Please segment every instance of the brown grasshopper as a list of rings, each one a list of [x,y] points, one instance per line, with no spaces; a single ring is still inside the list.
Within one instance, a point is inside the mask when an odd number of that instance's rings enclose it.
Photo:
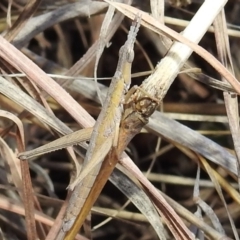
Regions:
[[[82,170],[74,182],[70,184],[69,188],[73,190],[73,192],[68,205],[61,229],[56,239],[58,240],[63,239],[72,239],[75,237],[75,233],[71,233],[64,238],[66,234],[72,227],[90,191],[101,168],[103,161],[112,148],[118,146],[118,137],[119,127],[122,116],[124,98],[129,88],[131,81],[131,67],[134,56],[134,52],[133,50],[136,37],[140,24],[140,17],[137,15],[131,27],[126,41],[119,51],[119,59],[116,72],[113,78],[101,112],[94,127],[91,135],[89,147],[88,147]],[[41,148],[19,154],[19,159],[26,159],[42,154],[41,150],[45,149],[49,149],[53,150],[68,146],[69,146],[65,141],[76,137],[76,132],[72,134],[65,136],[49,144],[51,147],[46,145],[41,147]],[[80,135],[81,131],[77,133]]]

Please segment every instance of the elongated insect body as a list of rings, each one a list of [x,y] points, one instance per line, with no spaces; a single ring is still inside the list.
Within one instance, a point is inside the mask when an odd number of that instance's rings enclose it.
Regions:
[[[122,115],[124,98],[131,84],[131,67],[134,57],[134,45],[140,25],[140,17],[137,15],[131,27],[126,41],[119,51],[119,59],[116,71],[110,85],[109,90],[101,111],[94,127],[91,137],[89,146],[87,151],[82,170],[74,182],[70,185],[70,189],[74,189],[68,205],[61,230],[61,235],[64,235],[63,232],[71,231],[72,225],[76,225],[75,220],[81,212],[86,199],[87,199],[105,158],[113,146],[116,147],[118,142],[118,131]],[[71,234],[71,238],[69,234],[63,239],[73,239],[76,234]],[[56,239],[60,240],[61,238]]]

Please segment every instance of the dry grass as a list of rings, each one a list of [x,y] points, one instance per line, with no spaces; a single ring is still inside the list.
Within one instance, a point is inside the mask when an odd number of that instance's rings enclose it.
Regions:
[[[162,102],[159,106],[148,104],[149,122],[145,127],[141,122],[126,150],[131,159],[123,155],[120,164],[110,177],[111,183],[107,183],[92,210],[92,232],[87,228],[76,239],[85,239],[91,236],[95,239],[194,239],[194,237],[212,239],[238,239],[240,213],[239,208],[240,201],[238,169],[240,156],[239,141],[238,96],[240,92],[239,75],[239,30],[238,25],[239,2],[230,0],[224,7],[225,1],[205,1],[203,15],[198,11],[203,1],[170,1],[165,3],[165,19],[163,15],[162,1],[134,1],[131,8],[129,1],[122,1],[127,5],[118,5],[113,18],[109,20],[111,24],[105,34],[101,27],[108,7],[107,3],[100,1],[72,1],[68,0],[48,1],[2,0],[0,4],[0,68],[3,75],[0,78],[1,133],[0,144],[1,155],[0,230],[0,239],[54,239],[54,227],[61,226],[61,221],[56,221],[58,214],[68,202],[67,189],[73,167],[72,159],[82,164],[85,152],[84,145],[72,149],[55,151],[26,161],[20,161],[17,157],[18,153],[36,148],[79,129],[92,127],[101,109],[96,87],[93,81],[96,55],[100,58],[97,68],[98,85],[101,97],[105,96],[109,82],[100,78],[111,78],[115,72],[118,59],[118,51],[124,42],[134,14],[140,10],[147,13],[152,11],[153,17],[142,14],[142,23],[135,47],[135,56],[132,68],[132,85],[140,85],[142,90],[133,94],[133,99],[141,101],[142,93]],[[103,54],[98,52],[100,40],[104,44],[111,42],[110,46],[104,49]],[[148,181],[140,174],[146,174]],[[189,236],[189,229],[194,235]],[[160,228],[163,222],[164,231]],[[182,34],[176,34],[185,30]],[[130,107],[130,111],[136,111]]]

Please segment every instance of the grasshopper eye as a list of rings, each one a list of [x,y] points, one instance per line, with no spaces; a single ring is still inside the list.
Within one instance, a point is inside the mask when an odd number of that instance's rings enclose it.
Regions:
[[[119,51],[119,56],[120,58],[123,54],[127,54],[126,55],[126,61],[131,63],[133,61],[134,57],[134,51],[131,49],[127,50],[127,51],[126,50],[124,47],[126,46],[122,46]],[[126,52],[125,53],[124,52],[125,50]]]
[[[126,60],[131,63],[132,61],[133,63],[134,56],[134,52],[135,51],[131,50],[127,52]]]

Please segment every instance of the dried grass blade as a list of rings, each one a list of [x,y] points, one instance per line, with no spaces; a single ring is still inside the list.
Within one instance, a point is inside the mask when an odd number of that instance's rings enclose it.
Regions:
[[[168,226],[175,238],[176,239],[193,239],[193,235],[192,234],[187,228],[183,222],[180,218],[162,196],[156,189],[147,179],[143,174],[137,167],[133,162],[128,162],[126,163],[122,157],[120,160],[121,165],[125,168],[138,179],[138,180],[142,185],[156,206],[157,206],[161,213],[161,215],[166,222]]]
[[[217,59],[203,48],[197,45],[194,41],[198,42],[200,40],[199,36],[196,40],[196,35],[194,40],[190,41],[185,37],[176,32],[171,29],[160,23],[148,14],[140,10],[122,3],[112,2],[104,0],[115,7],[125,15],[132,19],[134,19],[135,14],[139,13],[143,15],[142,16],[143,21],[141,23],[142,25],[159,34],[163,34],[170,38],[182,43],[186,45],[207,61],[210,64],[233,86],[236,91],[240,94],[240,84],[236,78],[226,69],[223,66]],[[220,11],[223,6],[220,4],[227,1],[223,1],[217,5],[213,1],[212,3],[216,13],[220,12]],[[205,6],[210,9],[209,3],[211,6],[211,1],[206,1],[201,7]],[[213,13],[211,17],[214,17]]]
[[[206,170],[209,176],[214,184],[216,190],[226,210],[231,226],[236,240],[239,240],[239,238],[237,230],[235,226],[235,224],[228,210],[227,204],[224,197],[223,193],[219,184],[216,178],[215,177],[214,171],[203,157],[199,156],[199,158],[201,162]],[[212,213],[210,216],[208,216],[212,221],[212,222],[219,230],[219,220],[216,221],[213,217],[215,214],[212,209],[213,208],[210,208]],[[206,215],[208,211],[209,213],[209,208],[207,208]],[[204,206],[205,205],[207,207],[205,202]],[[204,212],[206,209],[205,207],[205,209]]]
[[[195,203],[202,209],[211,221],[214,227],[219,233],[223,235],[223,237],[225,236],[225,232],[217,216],[214,212],[212,208],[205,202],[203,201],[199,195],[199,190],[200,172],[200,167],[198,163],[198,167],[196,181],[194,188],[193,198]]]
[[[194,186],[193,198],[195,202],[196,197],[199,198],[199,191],[200,175],[200,164],[198,164],[197,172],[196,176],[196,180]],[[202,230],[198,229],[195,225],[191,225],[189,228],[195,235],[196,237],[200,239],[204,239],[204,234]],[[197,206],[197,211],[193,214],[197,217],[202,220],[203,220],[202,215],[202,211],[200,207],[201,206]]]
[[[98,47],[96,55],[96,59],[94,69],[94,79],[98,97],[101,103],[102,106],[103,104],[103,99],[102,101],[100,90],[97,83],[97,70],[99,61],[102,54],[106,45],[108,44],[107,38],[106,34],[107,35],[109,28],[110,24],[112,20],[115,9],[114,7],[109,5],[109,6],[108,10],[105,16],[102,24],[99,38],[98,43]]]
[[[165,2],[161,0],[150,0],[150,3],[152,15],[156,20],[164,24],[164,14]]]
[[[5,36],[6,40],[7,40],[10,42],[17,36],[26,23],[31,17],[35,12],[40,4],[42,0],[30,0],[25,6],[18,18],[11,27],[8,31]]]
[[[0,150],[1,154],[6,160],[10,170],[12,178],[12,180],[14,184],[17,188],[19,192],[19,194],[22,198],[22,191],[21,193],[22,185],[22,177],[21,173],[20,164],[19,160],[16,158],[14,153],[13,152],[2,138],[0,138]]]
[[[31,178],[29,170],[29,166],[27,161],[20,161],[21,170],[22,176],[23,198],[26,220],[26,225],[28,240],[33,240],[37,239],[37,235],[35,219],[34,214],[34,204],[33,191],[31,182]],[[45,234],[43,229],[40,224],[40,233],[38,237],[41,238],[45,238]]]
[[[200,220],[196,222],[193,218],[189,221],[191,222],[196,226],[203,230],[205,234],[211,236],[212,239],[229,239],[225,234],[225,233],[221,226],[220,226],[218,218],[211,207],[210,207],[203,201],[198,197],[199,195],[198,181],[200,173],[200,168],[198,168],[197,175],[197,179],[194,190],[194,198],[197,203],[203,210],[206,214],[213,222],[214,227],[216,227],[216,230],[211,231],[208,225],[204,226],[201,224],[199,224],[201,220]],[[176,147],[181,150],[184,154],[196,162],[200,164],[203,158],[199,155],[194,153],[190,150],[186,148],[179,144],[176,144]],[[220,176],[215,170],[211,169],[213,171],[210,173],[214,174],[214,176],[217,180],[221,179]],[[184,215],[185,218],[188,219],[188,214]],[[223,181],[221,181],[222,185]],[[169,199],[169,197],[166,198]]]
[[[66,72],[65,71],[65,75],[76,76],[78,76],[89,63],[94,57],[97,52],[99,43],[100,40],[99,40],[93,44],[88,50],[84,56],[79,60]],[[116,13],[108,29],[105,40],[108,43],[118,28],[122,21],[124,17],[121,13]],[[69,85],[69,82],[71,81],[65,81],[61,79],[59,79],[58,82],[62,81],[61,82],[60,84],[65,87],[65,86]],[[132,0],[124,0],[125,3],[130,4],[132,3]]]
[[[8,118],[9,119],[14,122],[17,126],[17,130],[19,134],[20,138],[20,144],[21,148],[25,149],[24,136],[24,130],[23,125],[19,118],[17,117],[13,114],[9,112],[2,110],[0,110],[0,117]],[[2,137],[2,131],[0,134]]]
[[[232,94],[224,91],[224,98],[226,105],[227,114],[229,119],[229,124],[231,132],[233,139],[234,146],[237,157],[237,162],[238,178],[239,190],[240,188],[240,146],[239,135],[240,137],[239,122],[238,99],[236,94]],[[218,54],[222,63],[234,74],[233,64],[230,51],[230,45],[227,33],[227,28],[225,14],[224,10],[222,10],[216,19],[214,23],[215,33],[217,45]],[[230,213],[229,212],[222,192],[218,182],[211,176],[210,176],[215,185],[217,191],[226,209],[228,216],[234,235],[235,239],[240,239],[235,225]],[[206,168],[209,174],[211,174],[211,169],[210,167],[203,158],[205,168]]]
[[[222,234],[221,234],[211,227],[206,223],[197,217],[192,213],[188,210],[165,194],[166,193],[161,192],[164,197],[167,201],[174,209],[178,214],[188,221],[192,223],[200,229],[202,229],[204,232],[209,238],[210,239],[220,239],[223,237]]]
[[[20,69],[20,71],[25,73],[29,79],[30,79],[43,89],[66,109],[73,118],[82,126],[84,125],[92,127],[91,122],[93,126],[94,120],[91,116],[86,114],[82,114],[82,112],[86,112],[68,93],[53,80],[49,77],[38,67],[30,60],[23,54],[12,45],[0,36],[0,56],[17,69]]]
[[[60,133],[63,134],[67,134],[72,132],[73,131],[69,128],[57,118],[46,110],[46,109],[33,99],[14,85],[2,77],[0,75],[0,92],[7,97],[18,104],[38,118],[43,122],[50,126]]]
[[[158,213],[157,212],[154,205],[152,203],[144,191],[125,174],[117,169],[115,169],[111,175],[110,179],[113,184],[125,194],[128,198],[142,213],[148,220],[156,232],[160,240],[166,239],[165,235],[164,234],[164,227]]]
[[[229,125],[233,139],[234,147],[237,157],[237,162],[238,178],[239,190],[240,188],[240,145],[239,136],[240,138],[239,122],[238,99],[236,94],[229,93],[224,91],[223,96],[224,94],[224,100],[226,105],[226,109],[229,122]],[[225,15],[224,11],[221,11],[221,12],[214,22],[215,33],[215,37],[217,45],[217,49],[219,57],[222,63],[234,74],[234,70],[230,51],[230,45],[227,33],[227,28]],[[223,81],[227,81],[224,78]]]
[[[77,17],[88,17],[90,13],[90,15],[95,14],[101,11],[107,7],[106,3],[102,2],[92,1],[90,9],[87,3],[85,2],[89,0],[81,0],[83,1],[67,4],[56,9],[56,10],[37,16],[29,20],[22,30],[16,37],[13,42],[13,45],[20,49],[25,45],[35,36],[46,29],[56,24],[69,19]]]
[[[26,216],[26,222],[28,230],[27,231],[28,239],[31,240],[35,240],[37,236],[36,231],[36,227],[35,223],[34,212],[33,200],[30,195],[29,197],[28,195],[29,199],[26,197],[25,193],[24,185],[22,180],[23,180],[22,176],[23,172],[20,170],[19,161],[14,155],[12,151],[5,142],[1,137],[0,140],[0,149],[2,156],[4,156],[7,161],[10,168],[11,173],[13,181],[15,185],[18,189],[19,190],[19,194],[21,197],[24,203],[25,210]],[[29,202],[25,200],[27,199],[30,201]],[[31,190],[31,196],[32,194],[32,188]]]
[[[237,175],[237,169],[236,160],[235,156],[230,153],[230,152],[226,150],[216,143],[193,130],[179,123],[178,122],[167,117],[163,114],[157,111],[155,111],[146,127],[150,132],[154,132],[156,134],[164,137],[172,142],[176,142],[190,149],[194,152],[198,153],[213,162],[219,165],[235,175]],[[192,144],[197,142],[199,144]],[[172,131],[173,128],[176,131]],[[161,122],[161,124],[158,123]]]

